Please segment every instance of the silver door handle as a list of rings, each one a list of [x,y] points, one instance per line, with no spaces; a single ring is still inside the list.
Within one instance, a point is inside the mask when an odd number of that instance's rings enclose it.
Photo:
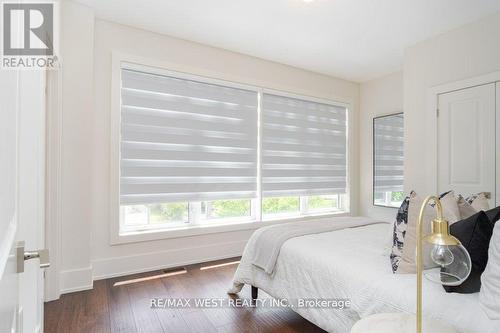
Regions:
[[[22,241],[17,243],[17,272],[20,273],[24,272],[24,261],[38,258],[39,260],[40,268],[46,268],[50,266],[49,257],[49,250],[45,249],[34,251],[25,251],[25,243],[26,242]]]

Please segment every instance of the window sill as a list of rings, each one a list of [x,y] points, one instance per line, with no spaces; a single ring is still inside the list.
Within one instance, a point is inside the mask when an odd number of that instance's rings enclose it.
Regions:
[[[350,212],[333,212],[326,213],[277,219],[258,221],[230,222],[226,222],[218,224],[209,224],[195,225],[166,229],[158,229],[139,231],[122,232],[117,235],[111,235],[110,245],[116,245],[148,241],[187,237],[198,236],[217,233],[222,233],[247,230],[255,230],[261,227],[291,222],[306,221],[320,217],[329,217],[348,216]]]

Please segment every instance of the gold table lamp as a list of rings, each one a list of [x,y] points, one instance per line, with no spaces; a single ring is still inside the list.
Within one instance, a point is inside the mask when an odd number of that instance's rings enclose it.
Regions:
[[[443,209],[438,197],[430,196],[423,201],[417,223],[417,239],[416,254],[417,276],[417,311],[416,315],[405,313],[380,313],[367,316],[355,323],[350,333],[414,333],[416,320],[416,333],[422,333],[422,328],[425,327],[425,333],[459,333],[456,329],[447,323],[429,318],[422,322],[422,278],[423,272],[429,280],[445,285],[459,286],[469,276],[471,269],[471,260],[469,255],[458,239],[449,234],[449,223],[443,217]],[[432,220],[431,231],[430,235],[423,235],[423,223],[424,213],[428,203],[432,199],[435,203],[435,207],[437,211],[437,218]],[[431,269],[424,272],[423,257],[423,248],[424,242],[431,245],[430,257],[440,268]]]
[[[443,211],[441,203],[438,197],[434,196],[428,196],[424,201],[421,207],[417,227],[417,251],[416,255],[417,273],[417,310],[416,319],[417,333],[422,333],[422,277],[424,268],[423,265],[423,242],[432,245],[430,254],[432,261],[440,267],[439,273],[435,269],[425,274],[429,280],[446,285],[454,286],[459,285],[465,281],[471,272],[471,260],[469,254],[465,248],[461,245],[460,241],[449,233],[449,222],[443,218]],[[423,235],[423,217],[427,204],[433,199],[437,213],[437,218],[431,221],[431,234],[427,235]]]

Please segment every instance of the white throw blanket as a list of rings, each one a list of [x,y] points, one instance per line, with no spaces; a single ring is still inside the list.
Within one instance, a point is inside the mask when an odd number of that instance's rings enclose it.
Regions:
[[[275,225],[258,229],[252,236],[254,247],[252,260],[252,264],[262,269],[268,274],[272,274],[281,248],[284,242],[292,238],[307,235],[333,231],[348,228],[363,226],[382,222],[362,217],[339,217],[333,218],[321,218],[308,221],[295,222]]]

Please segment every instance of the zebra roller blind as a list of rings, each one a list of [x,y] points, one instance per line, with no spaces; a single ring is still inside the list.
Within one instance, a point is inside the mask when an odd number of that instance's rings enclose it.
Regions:
[[[382,192],[394,192],[403,191],[404,165],[404,121],[403,114],[392,115],[374,118],[374,125],[373,129],[374,141],[374,192],[378,193]]]
[[[347,181],[347,108],[269,94],[263,94],[262,101],[262,140],[261,144],[262,162],[262,196],[266,197],[281,196],[289,196],[346,193]]]
[[[122,68],[121,75],[120,204],[138,204],[214,200],[232,198],[254,198],[257,194],[257,120],[258,92],[177,78]]]

